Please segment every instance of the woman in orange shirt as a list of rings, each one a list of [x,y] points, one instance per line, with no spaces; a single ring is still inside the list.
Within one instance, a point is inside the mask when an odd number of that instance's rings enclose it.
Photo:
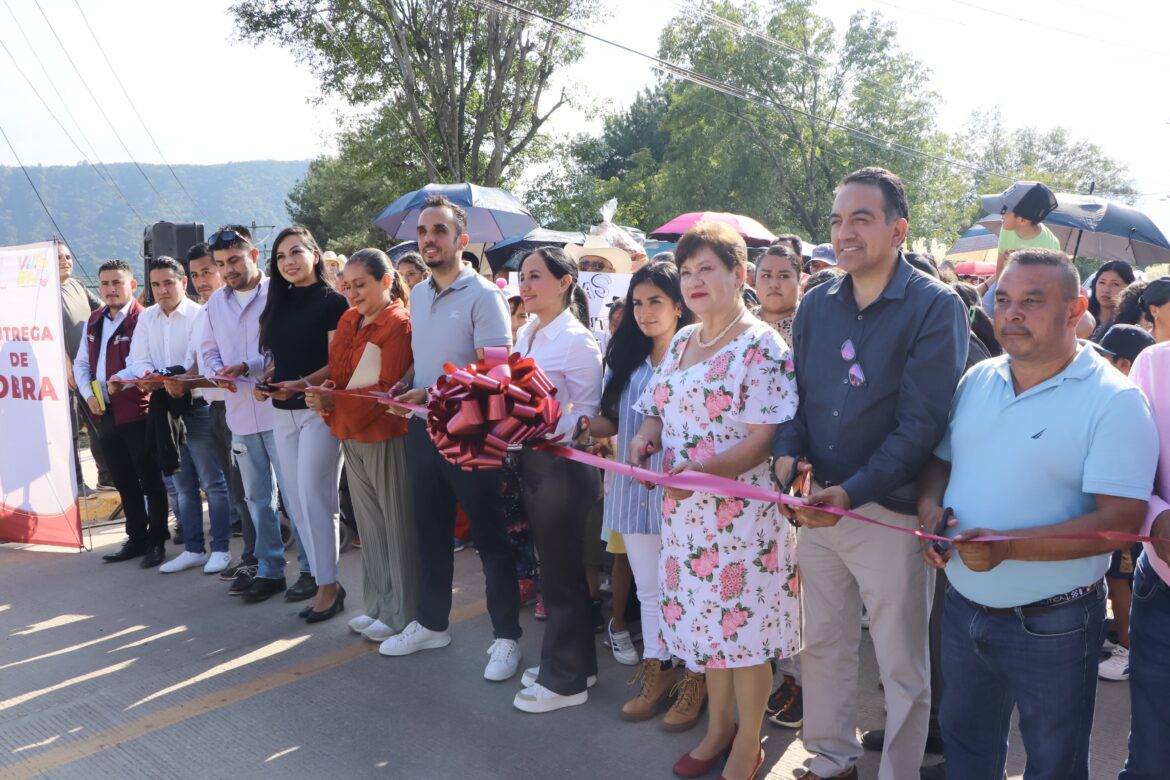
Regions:
[[[341,440],[354,512],[362,545],[364,613],[349,622],[350,629],[378,643],[401,631],[413,618],[417,577],[414,526],[408,511],[409,503],[405,445],[406,419],[388,414],[378,401],[359,398],[306,393],[307,404],[321,414],[335,436]],[[340,388],[390,390],[412,366],[410,327],[406,286],[383,251],[371,248],[354,252],[342,270],[352,307],[342,315],[329,347],[328,375],[314,378]]]

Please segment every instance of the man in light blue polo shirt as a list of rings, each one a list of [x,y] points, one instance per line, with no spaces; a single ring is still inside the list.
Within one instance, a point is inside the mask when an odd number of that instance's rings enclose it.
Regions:
[[[1011,710],[1018,708],[1029,778],[1088,778],[1088,749],[1105,612],[1102,581],[1112,551],[1129,543],[1100,539],[1052,539],[1050,535],[1108,531],[1136,533],[1144,518],[1158,456],[1158,440],[1148,405],[1138,389],[1074,335],[1087,304],[1075,268],[1063,252],[1031,248],[1013,254],[996,291],[995,329],[1006,354],[973,367],[958,385],[946,435],[920,480],[919,520],[925,531],[938,529],[947,506],[955,512],[949,528],[957,555],[926,547],[926,562],[946,569],[949,582],[942,624],[943,693],[940,716],[948,779],[1003,777]],[[969,539],[995,534],[1013,537],[1007,541],[974,542]]]

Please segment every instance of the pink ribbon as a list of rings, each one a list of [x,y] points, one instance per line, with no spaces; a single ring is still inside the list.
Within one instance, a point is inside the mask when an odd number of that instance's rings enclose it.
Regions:
[[[641,482],[665,487],[729,497],[802,507],[812,506],[803,499],[717,475],[690,471],[673,474],[652,471],[549,442],[529,442],[534,449],[607,471],[617,473]],[[923,541],[954,542],[952,538],[889,523],[866,516],[854,511],[826,505],[815,505],[814,509],[916,537]],[[1155,543],[1164,540],[1156,537],[1110,531],[1051,534],[1027,537],[1031,539],[1076,540],[1080,541],[1103,540],[1136,543]],[[966,540],[981,542],[1007,541],[1022,538],[1003,534],[989,534]],[[386,400],[387,404],[409,409],[417,415],[426,417],[425,407]]]

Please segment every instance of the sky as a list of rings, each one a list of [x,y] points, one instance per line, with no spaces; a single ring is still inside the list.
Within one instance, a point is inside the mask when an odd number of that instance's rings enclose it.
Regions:
[[[315,78],[288,51],[270,43],[256,47],[239,39],[225,0],[0,0],[0,38],[87,155],[104,161],[207,163],[256,159],[304,159],[333,151],[334,127],[345,106],[313,102],[320,94]],[[1086,0],[1030,0],[1012,5],[985,0],[820,0],[816,8],[843,30],[853,12],[878,11],[897,25],[900,44],[931,70],[940,127],[958,132],[975,109],[999,106],[1009,126],[1067,127],[1074,136],[1096,142],[1110,155],[1127,164],[1140,192],[1151,193],[1139,203],[1170,236],[1170,156],[1165,153],[1170,129],[1170,103],[1160,99],[1170,54],[1159,37],[1170,25],[1170,4],[1149,0],[1115,0],[1106,7]],[[587,42],[585,58],[558,76],[558,84],[582,96],[587,108],[561,112],[551,123],[554,133],[572,133],[598,128],[603,112],[623,109],[656,75],[646,61],[599,42]],[[0,49],[0,123],[26,165],[75,164],[83,158],[19,74],[9,56]],[[655,52],[658,35],[677,8],[673,0],[604,0],[604,12],[588,28],[600,35],[648,53]],[[83,22],[78,2],[163,153],[161,157],[136,117]],[[207,107],[239,102],[255,110],[251,123],[217,121]],[[98,101],[90,96],[53,34],[60,38]],[[0,165],[16,164],[11,150],[0,143]],[[38,63],[15,21],[20,24],[44,66]],[[72,117],[62,109],[54,85],[68,104]]]

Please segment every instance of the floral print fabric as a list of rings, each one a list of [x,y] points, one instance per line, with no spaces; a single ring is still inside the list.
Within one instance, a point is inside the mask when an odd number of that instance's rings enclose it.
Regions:
[[[773,657],[788,657],[800,649],[799,598],[791,587],[795,572],[795,532],[774,504],[696,493],[680,502],[664,498],[659,573],[662,587],[660,644],[693,668],[732,668],[761,664]],[[663,469],[668,470],[683,460],[703,461],[736,445],[746,437],[750,424],[779,424],[794,417],[798,399],[791,353],[782,338],[767,325],[758,321],[708,359],[681,371],[678,364],[696,325],[681,329],[637,405],[639,412],[662,419]],[[748,485],[771,486],[767,462],[739,476]]]

